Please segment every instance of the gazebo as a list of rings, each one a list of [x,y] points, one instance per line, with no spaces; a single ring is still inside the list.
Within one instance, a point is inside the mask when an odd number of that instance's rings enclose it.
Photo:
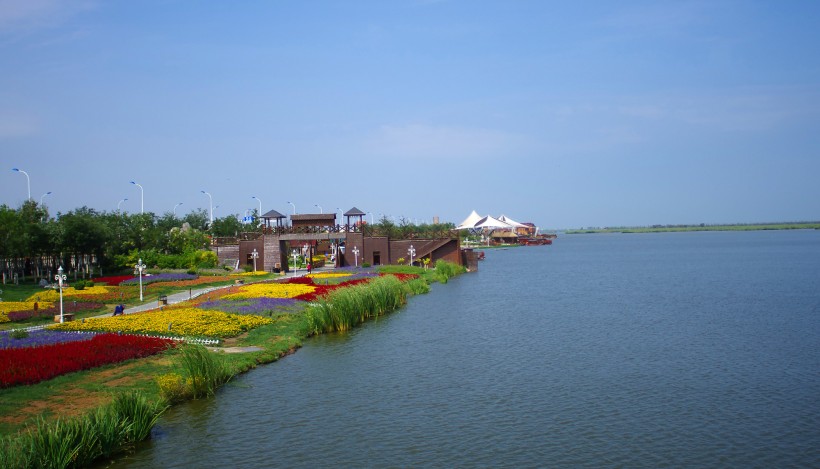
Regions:
[[[345,226],[351,226],[350,222],[352,218],[358,217],[358,224],[362,223],[363,219],[366,214],[362,211],[355,207],[354,207],[349,210],[343,214],[346,221]]]
[[[288,217],[275,210],[270,210],[260,217],[264,222],[266,228],[271,228],[271,220],[276,220],[276,227],[280,229],[283,225],[283,220]]]

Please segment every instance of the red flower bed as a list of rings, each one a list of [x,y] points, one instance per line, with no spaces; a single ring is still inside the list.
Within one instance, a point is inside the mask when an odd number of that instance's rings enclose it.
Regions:
[[[381,273],[378,275],[383,276],[388,275],[392,275],[396,277],[402,282],[406,282],[413,279],[419,278],[419,275],[415,274],[397,273]]]
[[[102,277],[91,279],[96,283],[100,283],[105,284],[111,286],[117,286],[123,281],[132,279],[135,277],[132,275],[123,275],[121,276],[114,276]]]
[[[67,373],[88,369],[111,363],[115,363],[134,358],[144,357],[156,354],[174,345],[174,341],[153,337],[110,334],[99,334],[86,341],[62,343],[33,348],[7,349],[0,350],[0,363],[4,363],[0,371],[0,388],[38,383]]]
[[[372,279],[366,278],[352,280],[333,285],[323,285],[312,283],[308,277],[308,282],[301,281],[297,282],[287,282],[290,283],[302,283],[315,285],[316,289],[312,292],[303,294],[294,297],[294,299],[310,302],[310,301],[314,301],[319,298],[334,290],[341,288],[349,287],[357,284],[364,283]]]

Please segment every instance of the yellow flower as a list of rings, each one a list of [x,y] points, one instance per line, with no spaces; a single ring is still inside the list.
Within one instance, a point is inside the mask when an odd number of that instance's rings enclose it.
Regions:
[[[109,293],[109,287],[103,286],[94,286],[78,290],[72,287],[67,287],[63,288],[63,298],[77,296],[87,297],[105,295]],[[59,289],[49,289],[33,294],[26,301],[50,301],[52,302],[59,301]]]
[[[36,301],[30,301],[18,302],[0,302],[0,313],[5,313],[17,311],[22,311],[34,309],[34,305]],[[37,302],[39,308],[47,308],[53,306],[53,303],[47,302]]]
[[[315,291],[315,286],[300,284],[268,283],[255,283],[257,284],[246,285],[239,288],[236,293],[227,294],[221,298],[227,299],[242,299],[266,297],[269,298],[290,298]]]
[[[85,322],[74,321],[50,326],[51,329],[63,330],[166,334],[180,336],[224,337],[233,337],[243,332],[262,325],[270,324],[272,320],[261,316],[228,314],[220,311],[206,310],[188,307],[157,310],[145,313],[121,316],[85,319]]]
[[[250,271],[252,272],[247,272],[231,274],[229,275],[234,276],[257,276],[268,275],[268,272],[264,271],[258,271],[254,272]]]
[[[326,279],[335,278],[348,277],[354,275],[351,273],[338,273],[324,273],[310,274],[306,277],[317,279]]]

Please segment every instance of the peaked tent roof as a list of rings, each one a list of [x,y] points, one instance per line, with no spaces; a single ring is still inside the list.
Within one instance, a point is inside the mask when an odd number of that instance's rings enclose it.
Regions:
[[[287,218],[286,216],[275,210],[270,210],[270,211],[261,216],[261,218]]]
[[[489,215],[480,220],[479,222],[474,225],[474,228],[511,228],[512,225],[497,219]]]
[[[342,215],[347,216],[363,216],[367,214],[358,209],[359,208],[354,207],[349,210]]]
[[[477,214],[474,209],[471,214],[459,225],[455,229],[470,229],[474,228],[477,223],[482,220],[482,217]]]
[[[523,224],[509,218],[504,215],[502,215],[497,219],[504,222],[514,227],[524,227],[527,226]]]

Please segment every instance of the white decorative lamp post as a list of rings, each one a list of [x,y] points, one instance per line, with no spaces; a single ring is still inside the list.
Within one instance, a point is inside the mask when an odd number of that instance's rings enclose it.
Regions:
[[[355,267],[358,267],[358,255],[359,251],[357,247],[355,245],[352,251],[354,254],[355,263]]]
[[[410,257],[410,264],[412,267],[414,258],[416,251],[412,244],[411,244],[408,250],[408,253]]]
[[[55,279],[58,283],[59,290],[60,304],[60,323],[64,323],[63,298],[63,285],[67,278],[67,277],[64,273],[62,266],[60,266],[57,271],[57,275],[55,275]]]
[[[257,260],[259,256],[259,255],[258,251],[254,248],[253,253],[252,251],[251,256],[253,260],[253,271],[256,272],[257,268]]]
[[[143,300],[143,290],[142,277],[143,273],[147,266],[144,264],[141,258],[139,258],[138,262],[135,266],[135,269],[138,271],[139,277],[140,301],[142,302]]]
[[[292,252],[294,268],[294,272],[298,270],[298,266],[297,261],[298,253],[296,249],[293,249]]]
[[[141,194],[141,214],[144,213],[144,191],[142,186],[134,181],[130,181],[131,184],[135,185],[140,188]]]
[[[12,171],[21,173],[25,175],[27,179],[28,196],[27,200],[31,200],[30,182],[30,178],[27,172],[19,169],[17,168],[12,168]]]

